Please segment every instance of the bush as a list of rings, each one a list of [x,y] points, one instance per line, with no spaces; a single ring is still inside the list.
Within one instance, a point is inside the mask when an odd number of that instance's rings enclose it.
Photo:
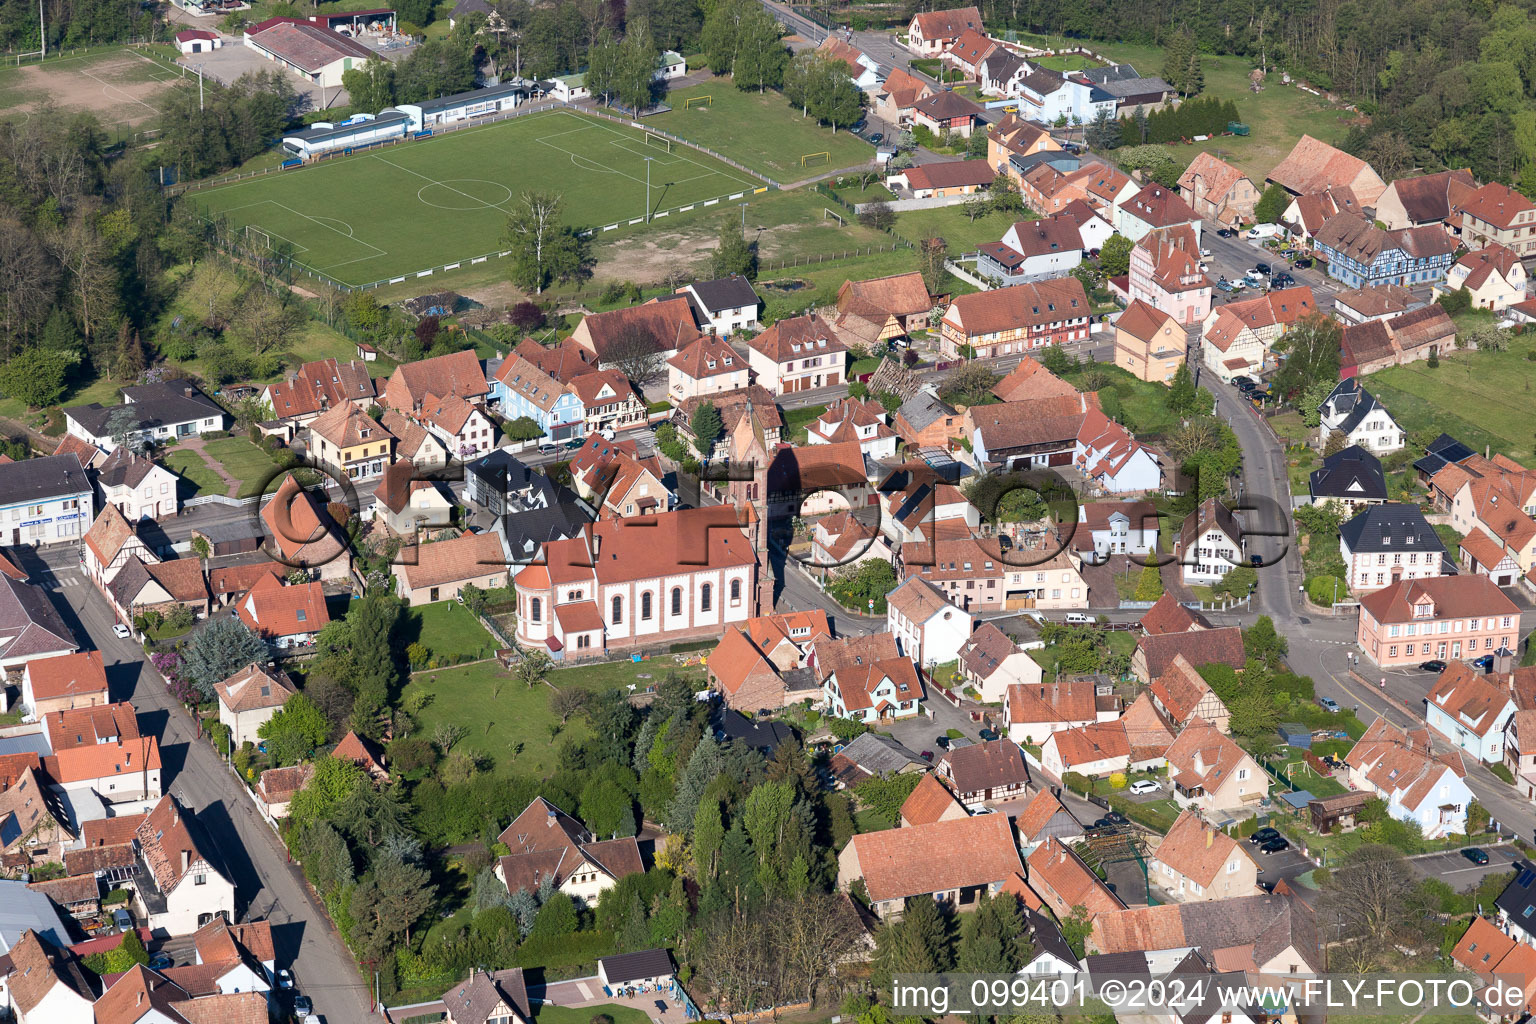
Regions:
[[[1308,579],[1305,584],[1308,597],[1314,603],[1323,607],[1331,607],[1334,603],[1336,594],[1342,596],[1347,596],[1347,588],[1344,581],[1333,575],[1320,575]]]
[[[1120,790],[1125,789],[1128,784],[1128,778],[1124,772],[1116,772],[1110,775],[1109,782],[1110,786],[1116,790]]]

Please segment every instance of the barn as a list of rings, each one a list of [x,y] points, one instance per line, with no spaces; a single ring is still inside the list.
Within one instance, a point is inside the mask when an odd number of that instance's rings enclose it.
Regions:
[[[281,148],[295,156],[308,160],[327,153],[366,146],[402,138],[407,134],[411,120],[410,115],[392,108],[377,115],[359,114],[339,124],[319,122],[306,129],[284,135]]]
[[[180,52],[185,55],[197,54],[211,51],[222,47],[223,42],[218,33],[212,31],[188,29],[178,32],[174,38]]]
[[[269,60],[283,65],[301,77],[324,88],[341,86],[343,72],[364,65],[375,52],[348,36],[303,19],[277,17],[268,19],[245,29],[244,44]]]

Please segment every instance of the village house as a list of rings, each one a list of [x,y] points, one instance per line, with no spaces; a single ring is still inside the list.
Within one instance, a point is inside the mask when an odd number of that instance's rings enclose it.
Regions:
[[[1019,745],[1006,737],[947,750],[936,763],[934,774],[945,782],[956,797],[967,809],[981,807],[991,802],[1015,799],[1027,793],[1031,775]]]
[[[918,57],[942,56],[966,30],[984,31],[983,20],[976,6],[914,14],[909,24],[907,35],[907,48]]]
[[[380,475],[393,459],[393,436],[371,417],[350,403],[342,403],[310,422],[311,454],[317,464],[349,479],[371,479]]]
[[[748,360],[758,383],[779,396],[846,383],[847,347],[837,333],[819,314],[812,314],[781,320],[748,341]]]
[[[1501,311],[1524,300],[1527,280],[1527,274],[1520,257],[1512,250],[1500,244],[1494,243],[1480,249],[1466,253],[1449,268],[1443,282],[1435,287],[1436,295],[1457,291],[1464,288],[1469,292],[1473,308]]]
[[[401,459],[387,468],[373,491],[373,501],[365,518],[380,519],[392,535],[411,538],[419,530],[445,527],[451,523],[456,505],[439,485],[438,481],[417,479],[417,469],[409,459]]]
[[[834,33],[828,35],[817,48],[816,52],[827,59],[845,64],[848,76],[855,86],[862,91],[867,91],[878,85],[880,80],[880,68],[878,62],[873,58]]]
[[[15,674],[33,660],[79,651],[80,646],[43,589],[0,574],[0,641],[9,641],[0,646],[0,673]]]
[[[281,670],[270,670],[259,664],[253,663],[213,686],[219,706],[219,721],[230,730],[232,747],[237,750],[247,743],[258,744],[260,727],[273,718],[289,699],[298,692]]]
[[[122,388],[123,405],[103,406],[99,403],[63,408],[66,432],[109,452],[120,443],[158,443],[224,430],[228,419],[227,414],[189,379],[178,379]]]
[[[1212,584],[1220,582],[1233,567],[1245,563],[1243,530],[1227,507],[1218,498],[1205,499],[1193,514],[1187,516],[1181,528],[1175,553],[1179,559],[1183,581],[1187,584]]]
[[[1378,458],[1358,445],[1351,445],[1323,458],[1320,467],[1309,474],[1309,495],[1314,506],[1331,501],[1338,501],[1348,515],[1354,515],[1369,506],[1383,504],[1388,497],[1384,471]]]
[[[1176,653],[1166,668],[1149,683],[1147,693],[1154,708],[1176,727],[1181,728],[1188,725],[1197,716],[1223,733],[1230,733],[1230,713],[1227,707],[1184,654]]]
[[[1412,227],[1436,227],[1447,230],[1455,210],[1479,187],[1469,170],[1458,169],[1394,180],[1386,188],[1375,203],[1375,219],[1381,222],[1388,231]]]
[[[941,198],[970,195],[990,186],[997,174],[985,159],[945,161],[908,167],[887,176],[886,185],[893,189],[905,189],[911,192],[910,198],[919,199]]]
[[[1409,290],[1397,285],[1385,284],[1338,292],[1334,297],[1334,317],[1344,325],[1359,324],[1374,320],[1388,320],[1423,305]]]
[[[1523,938],[1519,941],[1499,928],[1508,928],[1524,937],[1523,929],[1507,920],[1506,911],[1499,907],[1500,924],[1496,924],[1481,916],[1475,916],[1451,953],[1452,960],[1478,976],[1477,990],[1481,992],[1502,983],[1507,994],[1502,994],[1499,1006],[1488,1006],[1480,1000],[1485,1018],[1508,1021],[1528,1015],[1536,1003],[1536,950]],[[1527,862],[1516,861],[1522,877],[1533,872]],[[1515,909],[1520,913],[1531,905],[1523,891],[1519,896],[1522,905]],[[1516,885],[1512,884],[1499,897],[1500,902]]]
[[[29,719],[40,720],[54,712],[108,704],[108,684],[100,651],[88,651],[30,660],[22,668],[20,705]]]
[[[1130,771],[1131,750],[1124,723],[1117,721],[1078,726],[1052,733],[1041,746],[1040,762],[1045,770],[1058,778],[1069,771],[1092,779]]]
[[[959,649],[957,656],[957,668],[965,685],[975,689],[983,703],[1004,702],[1011,685],[1038,686],[1044,676],[1040,664],[992,622],[982,622]],[[1009,736],[1017,742],[1022,742],[1014,735],[1010,726]]]
[[[1259,893],[1257,878],[1259,866],[1244,844],[1204,821],[1196,811],[1186,808],[1158,844],[1147,866],[1159,887],[1179,902],[1199,900],[1222,900]]]
[[[1016,284],[1062,277],[1069,273],[1081,263],[1085,246],[1075,220],[1066,214],[1056,214],[1045,218],[1016,222],[1004,235],[1001,241],[984,243],[978,248],[977,272],[1003,285]]]
[[[342,404],[350,404],[364,412],[376,399],[375,383],[366,364],[357,360],[342,362],[334,358],[303,363],[288,379],[267,386],[260,398],[272,408],[275,417],[297,427],[305,426],[323,413]]]
[[[999,172],[1015,179],[1019,176],[1010,165],[1013,159],[1029,157],[1039,154],[1062,151],[1060,144],[1053,139],[1047,127],[1027,121],[1015,113],[1006,112],[988,134],[988,163]],[[1024,69],[1024,61],[1008,51],[996,51],[982,63],[982,86],[984,91],[1002,94],[1007,92],[1007,82]]]
[[[901,653],[921,666],[929,667],[955,661],[961,647],[972,633],[975,621],[972,616],[950,602],[946,595],[931,583],[918,576],[910,576],[887,596],[887,630],[896,637]]]
[[[918,576],[940,589],[952,603],[970,613],[1009,607],[1060,609],[1087,607],[1089,591],[1081,573],[1080,565],[1069,551],[1012,549],[1005,561],[994,539],[983,544],[967,534],[963,536],[942,535],[933,540],[903,544],[898,552],[902,578]]]
[[[1148,232],[1132,250],[1126,284],[1130,301],[1140,300],[1175,319],[1178,323],[1186,326],[1204,322],[1209,316],[1212,305],[1213,284],[1199,265],[1199,245],[1195,232],[1185,225],[1171,229]]]
[[[1466,832],[1466,808],[1474,798],[1465,781],[1466,767],[1459,750],[1437,755],[1432,750],[1429,729],[1402,730],[1382,718],[1377,718],[1344,757],[1349,769],[1349,788],[1370,792],[1386,802],[1388,812],[1394,819],[1418,822],[1426,839]]]
[[[1158,905],[1098,914],[1085,944],[1089,953],[1165,953],[1180,960],[1193,950],[1207,962],[1222,964],[1225,969],[1263,974],[1281,981],[1309,978],[1323,970],[1319,940],[1320,924],[1314,911],[1299,898],[1278,891],[1274,893]],[[1248,1020],[1238,1013],[1233,1022]]]
[[[487,402],[496,406],[502,416],[509,420],[528,418],[544,431],[545,441],[559,443],[581,436],[585,431],[585,409],[576,393],[525,356],[515,353],[499,363],[491,379]],[[451,450],[433,434],[433,445],[445,452]]]
[[[1181,196],[1200,218],[1217,222],[1229,227],[1252,220],[1259,191],[1252,181],[1234,166],[1209,153],[1198,153],[1179,179],[1178,184]]]
[[[1536,204],[1503,183],[1492,182],[1477,189],[1464,199],[1452,214],[1453,225],[1457,223],[1459,213],[1459,233],[1462,244],[1473,250],[1497,243],[1509,249],[1523,259],[1536,252]]]
[[[278,651],[310,646],[315,636],[329,621],[322,582],[316,581],[294,585],[286,584],[273,575],[265,575],[237,603],[237,617]]]
[[[574,377],[566,387],[576,393],[585,411],[585,431],[605,433],[627,430],[644,425],[646,421],[646,404],[621,371],[614,368],[591,372]]]
[[[1444,575],[1446,568],[1446,550],[1440,538],[1416,505],[1392,503],[1368,505],[1338,528],[1340,554],[1347,569],[1346,583],[1355,594],[1369,593],[1404,579],[1420,579]]]
[[[138,627],[139,617],[153,612],[165,617],[176,614],[178,607],[185,607],[196,618],[204,618],[211,611],[206,579],[199,559],[193,558],[146,562],[132,556],[105,589],[105,595],[116,610],[121,621]]]
[[[11,546],[76,542],[93,514],[93,486],[76,453],[0,463],[0,528],[0,541]]]
[[[74,846],[76,837],[66,804],[43,774],[41,762],[34,753],[7,756],[8,763],[0,772],[0,860],[5,874],[31,874],[44,864],[61,862],[66,846]],[[99,893],[94,875],[87,894],[94,899]],[[8,936],[0,939],[0,946],[10,940]],[[0,989],[4,988],[4,978],[0,975]]]
[[[1148,555],[1154,551],[1158,539],[1160,515],[1151,501],[1097,501],[1079,505],[1077,521],[1072,533],[1073,546],[1087,558],[1102,562],[1114,554]]]
[[[941,351],[946,359],[962,358],[962,347],[974,357],[987,359],[1088,338],[1091,305],[1081,283],[1074,276],[959,296],[947,309],[940,323]]]
[[[1273,291],[1245,300],[1231,302],[1212,311],[1203,322],[1201,349],[1204,366],[1228,382],[1237,376],[1256,375],[1268,366],[1274,343],[1284,336],[1301,318],[1317,311],[1316,301],[1309,286],[1300,286]]]
[[[1520,573],[1529,573],[1536,564],[1536,490],[1536,476],[1501,453],[1490,460],[1475,452],[1453,464],[1442,467],[1431,478],[1429,485],[1437,511],[1449,511],[1451,526],[1464,535],[1463,548],[1494,581],[1506,586],[1508,573],[1496,551],[1501,550],[1515,563]]]
[[[483,404],[490,391],[482,364],[472,348],[461,351],[398,365],[379,395],[379,404],[408,416],[416,416],[429,399],[459,398],[472,404]]]
[[[508,571],[508,561],[497,533],[464,533],[457,538],[404,547],[390,568],[397,584],[397,592],[406,605],[417,605],[457,599],[468,585],[484,590],[505,587]]]
[[[943,63],[960,71],[969,80],[979,80],[982,63],[993,53],[1002,48],[999,44],[990,39],[981,30],[974,28],[967,28],[955,40],[942,57]]]
[[[966,431],[966,417],[963,409],[957,409],[938,397],[932,385],[925,385],[922,389],[904,401],[895,414],[893,425],[900,439],[907,444],[919,448],[933,448],[943,451],[960,450],[960,438]]]
[[[745,388],[749,382],[749,362],[718,335],[712,334],[701,338],[668,359],[668,398],[675,406],[685,400]]]
[[[472,968],[466,982],[454,984],[441,1000],[448,1024],[526,1024],[534,1019],[534,1003],[529,999],[522,967],[492,971]]]
[[[1081,839],[1085,831],[1082,825],[1061,803],[1049,789],[1041,789],[1028,802],[1014,820],[1019,837],[1021,850],[1027,856],[1047,840],[1053,838],[1060,842],[1069,844]]]
[[[1117,716],[1111,709],[1100,715],[1096,682],[1092,679],[1072,679],[1047,681],[1037,678],[1032,680],[1010,683],[1005,688],[1002,700],[1008,738],[1018,744],[1042,744],[1054,733],[1113,719]]]
[[[1463,662],[1451,661],[1440,674],[1426,696],[1425,719],[1430,727],[1477,760],[1486,763],[1503,763],[1506,728],[1517,709],[1510,691],[1497,685],[1494,678],[1476,672]]]
[[[1343,329],[1340,350],[1340,377],[1345,380],[1387,368],[1427,359],[1437,352],[1449,351],[1456,342],[1456,324],[1441,305],[1433,302],[1388,319],[1348,325]]]
[[[1195,808],[1212,817],[1224,817],[1227,813],[1259,804],[1268,794],[1269,778],[1262,768],[1234,742],[1201,717],[1195,716],[1180,732],[1166,752],[1175,803],[1182,808]]]
[[[691,283],[677,290],[692,301],[695,307],[695,317],[699,322],[707,325],[711,334],[725,339],[738,330],[757,328],[761,301],[754,289],[751,280],[735,274],[720,279]]]
[[[1173,316],[1139,298],[1132,301],[1116,320],[1114,342],[1115,364],[1141,380],[1169,384],[1185,360],[1187,348],[1186,332]]]
[[[874,399],[862,400],[850,397],[836,400],[815,420],[807,426],[807,445],[835,444],[856,441],[864,455],[876,460],[889,459],[896,455],[897,435],[885,422],[886,413],[882,405]]]
[[[351,552],[338,526],[310,492],[301,486],[292,474],[284,476],[273,496],[261,509],[261,519],[270,543],[288,569],[302,568],[324,580],[349,578],[351,566]]]
[[[813,644],[820,638],[831,638],[831,629],[825,613],[819,610],[812,612],[793,612],[752,617],[740,626],[730,626],[708,659],[711,686],[721,693],[727,706],[752,715],[763,709],[773,709],[808,698],[819,699],[821,692],[811,668],[814,663]]]
[[[924,775],[901,806],[898,827],[912,827],[968,817],[969,813],[944,784],[940,782],[936,774],[929,773]]]
[[[946,133],[968,139],[982,113],[982,108],[959,93],[945,91],[931,94],[914,102],[912,120],[914,127],[924,127],[941,139]]]
[[[1207,624],[1202,628],[1185,631],[1148,634],[1138,637],[1131,667],[1135,677],[1146,684],[1166,673],[1177,655],[1183,655],[1188,662],[1197,668],[1209,664],[1224,664],[1240,672],[1247,665],[1240,627],[1211,628]]]
[[[1430,658],[1444,661],[1477,658],[1501,648],[1511,648],[1518,642],[1520,611],[1489,578],[1476,574],[1399,580],[1361,598],[1356,642],[1361,651],[1382,669],[1409,666]]]
[[[217,916],[232,922],[235,914],[234,886],[210,862],[203,851],[207,841],[202,830],[174,796],[164,795],[136,828],[135,840],[154,892],[140,892],[149,910],[148,926],[174,934],[184,934],[206,925]]]
[[[889,561],[894,561],[894,553],[878,528],[868,525],[851,512],[836,512],[817,519],[812,535],[812,552],[810,565],[817,568],[832,568],[873,558]]]
[[[1348,187],[1364,207],[1373,207],[1387,185],[1366,162],[1307,135],[1303,135],[1284,159],[1269,174],[1265,183],[1277,183],[1293,195],[1300,196],[1320,193],[1331,187]]]
[[[1118,233],[1134,242],[1140,240],[1151,231],[1186,226],[1192,230],[1198,244],[1202,228],[1202,220],[1179,195],[1176,190],[1155,183],[1146,186],[1134,196],[1115,207],[1113,224]]]
[[[6,936],[8,969],[0,978],[0,1007],[14,1013],[20,1024],[93,1024],[96,1020],[94,1005],[96,995],[87,971],[75,956],[58,947],[69,939],[60,920],[56,926],[48,929],[57,943],[41,936],[30,926]],[[37,900],[46,904],[46,897],[36,896]]]
[[[1313,238],[1313,245],[1326,262],[1328,275],[1352,288],[1389,284],[1406,287],[1443,280],[1453,260],[1456,244],[1439,228],[1410,228],[1386,232],[1358,214],[1341,212],[1326,220]]]
[[[294,796],[304,788],[313,776],[314,767],[308,763],[280,768],[265,769],[259,776],[255,792],[269,820],[276,821],[289,817],[289,807]]]
[[[926,327],[928,314],[933,310],[934,304],[920,273],[911,272],[881,278],[845,281],[838,291],[835,304],[840,313],[857,315],[880,326],[879,340],[885,340],[904,336],[912,330]]]
[[[177,477],[152,459],[132,452],[127,446],[119,446],[101,461],[96,471],[96,484],[103,506],[113,505],[130,523],[145,519],[155,520],[176,515],[179,510]]]
[[[450,458],[447,448],[423,426],[415,420],[392,409],[385,409],[379,420],[380,425],[395,438],[395,458],[408,460],[423,473],[446,468]]]
[[[884,921],[901,918],[908,899],[927,894],[961,912],[974,908],[981,894],[998,894],[1009,879],[1021,873],[1023,867],[1006,814],[986,814],[855,835],[839,855],[838,888],[844,892],[862,878],[873,912]]]
[[[536,797],[500,834],[497,840],[511,851],[497,860],[494,871],[510,893],[522,890],[533,894],[546,882],[573,899],[594,905],[601,893],[613,887],[621,878],[645,871],[636,839],[632,836],[599,841],[584,824],[541,797]]]
[[[1026,62],[1027,72],[1020,77],[1014,77],[1007,84],[1005,95],[1019,101],[1020,112],[1024,117],[1042,124],[1057,124],[1064,118],[1068,123],[1091,124],[1102,111],[1113,117],[1118,104],[1114,96],[1089,81],[1040,67]]]
[[[1125,905],[1083,861],[1073,849],[1057,838],[1051,837],[1030,853],[1026,861],[1028,886],[1060,921],[1065,921],[1082,911],[1091,920],[1100,915],[1124,910]]]
[[[822,686],[828,714],[865,723],[881,723],[919,715],[923,696],[923,685],[915,665],[909,658],[897,657],[868,663],[857,663],[840,666],[827,676]]]
[[[932,94],[933,89],[927,82],[902,68],[894,68],[873,91],[873,107],[880,118],[894,125],[906,127],[910,124],[916,102]]]
[[[741,529],[736,508],[728,505],[661,513],[634,528],[626,519],[602,520],[592,527],[589,535],[545,544],[545,563],[529,565],[512,578],[518,604],[517,637],[522,644],[541,646],[558,659],[597,655],[610,646],[670,642],[703,635],[720,635],[727,624],[743,621],[754,614],[757,555],[751,539]]]
[[[417,421],[443,446],[452,461],[469,461],[495,448],[495,425],[479,404],[473,404],[457,396],[442,397],[431,395],[423,403]]]
[[[1173,594],[1165,592],[1143,615],[1138,623],[1144,635],[1151,636],[1196,631],[1210,628],[1210,623],[1197,612],[1184,607]]]
[[[1318,443],[1325,448],[1332,433],[1342,434],[1346,445],[1356,445],[1372,453],[1395,451],[1405,446],[1406,434],[1383,405],[1355,378],[1340,381],[1318,407],[1320,418]]]
[[[142,736],[131,706],[122,703],[53,713],[42,721],[53,751],[41,758],[42,772],[52,786],[62,791],[73,802],[119,804],[158,800],[161,795],[161,754],[158,740],[154,735]]]

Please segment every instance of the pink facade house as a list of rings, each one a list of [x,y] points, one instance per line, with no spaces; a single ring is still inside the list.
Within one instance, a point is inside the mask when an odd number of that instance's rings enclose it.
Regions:
[[[1365,655],[1383,669],[1414,665],[1429,659],[1456,660],[1480,658],[1502,648],[1513,649],[1520,635],[1520,610],[1489,578],[1479,575],[1455,576],[1400,580],[1361,598],[1356,642]]]
[[[1186,326],[1203,322],[1212,309],[1212,282],[1199,267],[1199,244],[1195,233],[1187,225],[1148,232],[1133,249],[1129,263],[1129,296],[1131,300],[1140,299]]]

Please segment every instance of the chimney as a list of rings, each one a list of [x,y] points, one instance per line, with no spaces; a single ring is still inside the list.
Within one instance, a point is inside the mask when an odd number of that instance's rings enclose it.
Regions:
[[[1494,653],[1491,669],[1492,673],[1507,674],[1512,673],[1513,665],[1513,652],[1506,647],[1501,647]],[[1510,685],[1513,690],[1513,679],[1510,675]]]
[[[183,848],[181,851],[181,870],[183,874],[189,870],[190,864],[190,850]]]
[[[1207,826],[1205,833],[1205,845],[1207,849],[1212,847],[1214,839],[1214,830]]]
[[[194,393],[194,389],[190,387],[183,388],[184,396],[188,398],[192,398]]]
[[[173,827],[179,826],[180,809],[178,804],[173,797]]]

